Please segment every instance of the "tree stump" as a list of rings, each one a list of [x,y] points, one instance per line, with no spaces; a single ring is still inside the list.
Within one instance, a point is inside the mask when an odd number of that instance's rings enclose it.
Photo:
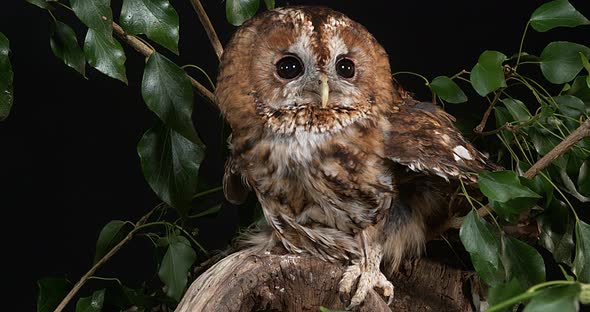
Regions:
[[[229,255],[210,268],[194,281],[177,307],[176,312],[227,311],[319,311],[320,305],[332,309],[344,309],[346,305],[340,299],[338,284],[346,266],[326,262],[308,255],[299,255],[287,254],[280,248],[276,248],[269,252],[262,252],[254,248],[248,248]],[[389,307],[376,291],[372,290],[357,311],[472,311],[469,279],[473,277],[473,273],[430,258],[424,258],[405,264],[391,280],[395,287],[395,296],[393,304]]]

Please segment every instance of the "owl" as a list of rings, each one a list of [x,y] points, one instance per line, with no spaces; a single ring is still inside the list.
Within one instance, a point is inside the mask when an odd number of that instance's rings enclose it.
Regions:
[[[230,141],[231,157],[227,160],[224,184],[225,197],[232,203],[242,203],[250,190],[256,194],[270,229],[267,237],[257,243],[266,245],[281,244],[291,253],[308,253],[330,262],[346,263],[347,268],[339,284],[340,292],[350,298],[349,309],[359,305],[371,288],[379,288],[391,303],[394,287],[386,276],[397,269],[403,259],[420,253],[435,215],[446,215],[444,197],[455,179],[472,179],[471,173],[491,168],[485,156],[464,139],[454,126],[452,117],[432,104],[416,101],[393,81],[386,52],[365,28],[342,14],[327,8],[302,6],[281,8],[265,12],[249,20],[236,31],[222,56],[215,98],[232,130]]]

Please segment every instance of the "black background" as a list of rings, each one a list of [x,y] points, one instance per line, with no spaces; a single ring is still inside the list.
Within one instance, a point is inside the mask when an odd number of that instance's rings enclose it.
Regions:
[[[156,118],[144,105],[140,92],[144,58],[126,46],[129,87],[87,67],[88,81],[52,55],[49,45],[49,17],[46,12],[21,0],[8,0],[0,4],[0,29],[11,41],[11,57],[15,78],[15,102],[11,116],[0,124],[0,206],[2,213],[2,245],[4,302],[2,310],[35,311],[36,280],[49,276],[65,276],[75,282],[92,264],[95,242],[101,228],[109,221],[115,219],[135,221],[159,202],[143,178],[135,147],[143,132],[154,124]],[[509,55],[517,52],[522,32],[529,16],[542,2],[529,0],[447,1],[289,1],[290,4],[323,4],[343,12],[367,27],[388,51],[393,71],[415,71],[431,79],[439,75],[452,75],[464,68],[470,69],[484,50],[497,50]],[[180,57],[163,52],[180,64],[193,63],[202,67],[214,78],[218,61],[188,0],[171,0],[181,20]],[[223,161],[219,155],[220,145],[219,135],[220,117],[196,95],[195,122],[210,151],[202,167],[203,178],[212,186],[220,185]],[[237,207],[225,206],[219,214],[202,222],[198,239],[209,249],[223,248],[234,235],[241,218]],[[153,261],[144,257],[145,244],[135,243],[124,249],[100,272],[99,276],[124,276],[131,279],[155,272]],[[566,40],[590,45],[589,27],[574,29],[560,29],[545,33],[529,32],[524,49],[536,55],[552,40]],[[218,1],[203,1],[223,44],[227,41],[235,28],[225,21],[225,3]],[[421,99],[428,99],[429,94],[421,81],[408,75],[398,79]],[[474,102],[446,107],[453,114],[478,114],[486,107],[480,102]],[[57,15],[76,29],[79,42],[83,42],[85,30],[67,11]],[[590,17],[590,3],[586,0],[571,0],[571,4]],[[114,17],[118,19],[120,1],[113,0]],[[205,82],[195,71],[193,77]]]

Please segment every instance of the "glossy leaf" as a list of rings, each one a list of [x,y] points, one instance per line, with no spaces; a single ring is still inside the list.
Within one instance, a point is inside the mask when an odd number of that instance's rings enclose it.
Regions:
[[[240,26],[241,24],[255,15],[259,8],[260,0],[226,0],[226,16],[229,23],[235,26]]]
[[[577,280],[584,283],[590,283],[590,225],[580,220],[576,223],[575,229],[576,241],[576,253],[572,269],[573,273],[577,275]]]
[[[142,82],[142,96],[149,109],[156,113],[166,125],[195,143],[200,142],[192,121],[193,103],[193,91],[190,81],[185,73],[182,69],[165,57],[155,51],[148,59],[145,69]]]
[[[531,26],[538,32],[544,32],[557,27],[573,27],[590,24],[590,21],[579,12],[566,0],[557,0],[549,2],[542,5],[534,11],[530,19]]]
[[[100,32],[110,35],[112,34],[112,12],[110,6],[110,0],[70,0],[71,5],[77,17],[88,27]]]
[[[526,306],[522,312],[575,312],[579,310],[578,297],[580,290],[580,284],[574,284],[572,285],[568,285],[549,287],[540,291]]]
[[[585,75],[587,76],[579,76],[575,78],[573,83],[572,83],[571,87],[567,92],[568,95],[572,95],[577,97],[581,99],[583,101],[589,106],[590,106],[590,86],[586,83],[589,78],[590,80],[590,75]]]
[[[167,287],[166,294],[177,301],[179,301],[183,293],[187,283],[188,277],[188,271],[196,259],[196,254],[190,243],[185,237],[176,235],[168,236],[169,243],[168,248],[162,260],[158,275]]]
[[[269,10],[271,10],[275,8],[275,0],[264,0],[266,7]]]
[[[562,84],[573,80],[583,67],[582,61],[580,57],[580,53],[586,56],[590,56],[590,48],[580,44],[563,41],[558,41],[556,42],[552,42],[545,47],[541,54],[541,62],[540,66],[543,74],[547,79],[549,81],[555,84]]]
[[[13,73],[12,68],[9,57],[10,50],[9,45],[9,40],[4,34],[0,33],[0,121],[1,121],[7,118],[10,112],[13,102],[14,93],[13,88]]]
[[[502,63],[507,59],[506,55],[496,51],[491,51],[489,50],[482,53],[479,58],[478,63],[473,68],[470,75],[470,80],[475,90],[482,96],[484,96],[502,87],[506,87],[506,83],[503,70]]]
[[[52,26],[50,41],[50,45],[54,55],[61,59],[65,64],[71,67],[83,75],[85,75],[85,57],[83,52],[78,43],[74,30],[67,25],[57,20]]]
[[[577,184],[579,192],[583,195],[587,197],[590,197],[590,159],[586,159],[580,167],[578,174]]]
[[[37,301],[37,312],[53,312],[72,287],[72,284],[63,278],[45,278],[37,282],[39,290]]]
[[[496,171],[498,172],[481,171],[478,177],[478,183],[481,190],[484,195],[493,200],[501,202],[506,202],[509,200],[516,198],[540,198],[540,195],[534,192],[527,187],[522,185],[519,178],[515,172],[511,171]]]
[[[84,50],[86,58],[89,64],[101,72],[111,77],[119,80],[127,84],[125,65],[126,58],[125,53],[120,43],[110,35],[104,32],[100,32],[93,29],[89,28],[85,39]]]
[[[578,119],[582,115],[586,115],[586,107],[584,103],[581,99],[571,95],[564,95],[560,96],[554,97],[554,99],[558,105],[561,112],[565,115],[574,119]]]
[[[500,101],[504,104],[515,121],[524,122],[530,119],[531,115],[524,103],[522,101],[515,99],[505,98]]]
[[[539,240],[540,245],[551,252],[556,262],[571,265],[572,261],[572,256],[574,248],[573,234],[574,228],[574,220],[568,208],[565,203],[554,198],[537,219],[541,229]]]
[[[529,128],[528,133],[535,149],[540,155],[544,155],[551,151],[555,146],[562,141],[546,132],[547,131],[539,127],[534,128]]]
[[[140,157],[143,174],[149,184],[156,194],[165,202],[171,206],[177,208],[180,212],[185,213],[189,207],[197,184],[200,164],[204,157],[204,147],[202,143],[194,143],[184,137],[173,130],[166,127],[162,124],[158,124],[144,134],[138,145],[138,153]]]
[[[46,0],[26,0],[26,2],[30,3],[40,8],[45,9],[49,9],[49,6]]]
[[[149,38],[177,54],[178,54],[179,30],[179,18],[177,12],[168,0],[124,0],[120,17],[121,26],[127,33],[134,34],[145,34]]]
[[[103,227],[100,233],[97,241],[94,262],[95,263],[99,260],[105,255],[116,245],[125,238],[125,236],[130,232],[130,228],[126,228],[127,223],[123,221],[117,220],[113,220]]]
[[[455,82],[448,77],[444,76],[439,76],[434,78],[430,84],[431,87],[435,93],[445,101],[451,103],[462,103],[467,101],[467,97],[465,94]]]
[[[105,294],[105,289],[100,289],[102,290],[95,291],[92,295],[88,297],[84,297],[79,299],[76,305],[76,312],[101,312],[103,307]]]
[[[460,238],[466,250],[470,253],[473,264],[479,275],[490,285],[494,285],[502,281],[497,278],[497,272],[500,267],[499,258],[499,244],[497,238],[475,212],[471,211],[465,218],[460,230]]]
[[[489,199],[489,203],[490,207],[495,212],[501,217],[506,220],[512,223],[517,223],[519,219],[520,214],[525,211],[535,206],[537,199],[533,198],[520,197],[511,199],[505,202],[501,202]]]
[[[490,306],[493,306],[509,299],[516,296],[525,291],[525,290],[521,285],[516,279],[511,279],[510,281],[490,288],[488,292],[488,301]],[[511,307],[501,311],[513,311]]]
[[[545,281],[545,265],[542,257],[533,247],[519,240],[503,234],[502,239],[502,263],[506,271],[507,279],[517,279],[525,289],[539,283]]]

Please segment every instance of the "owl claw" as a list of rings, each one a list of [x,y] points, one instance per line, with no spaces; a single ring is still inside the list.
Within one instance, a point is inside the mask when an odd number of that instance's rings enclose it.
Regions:
[[[392,303],[394,298],[394,287],[379,270],[371,270],[361,271],[360,264],[355,264],[348,267],[343,276],[339,284],[340,298],[344,302],[342,299],[347,297],[352,293],[352,289],[358,278],[356,290],[346,309],[351,310],[360,305],[364,301],[369,290],[376,288],[382,289],[384,298],[386,298],[388,306]]]

